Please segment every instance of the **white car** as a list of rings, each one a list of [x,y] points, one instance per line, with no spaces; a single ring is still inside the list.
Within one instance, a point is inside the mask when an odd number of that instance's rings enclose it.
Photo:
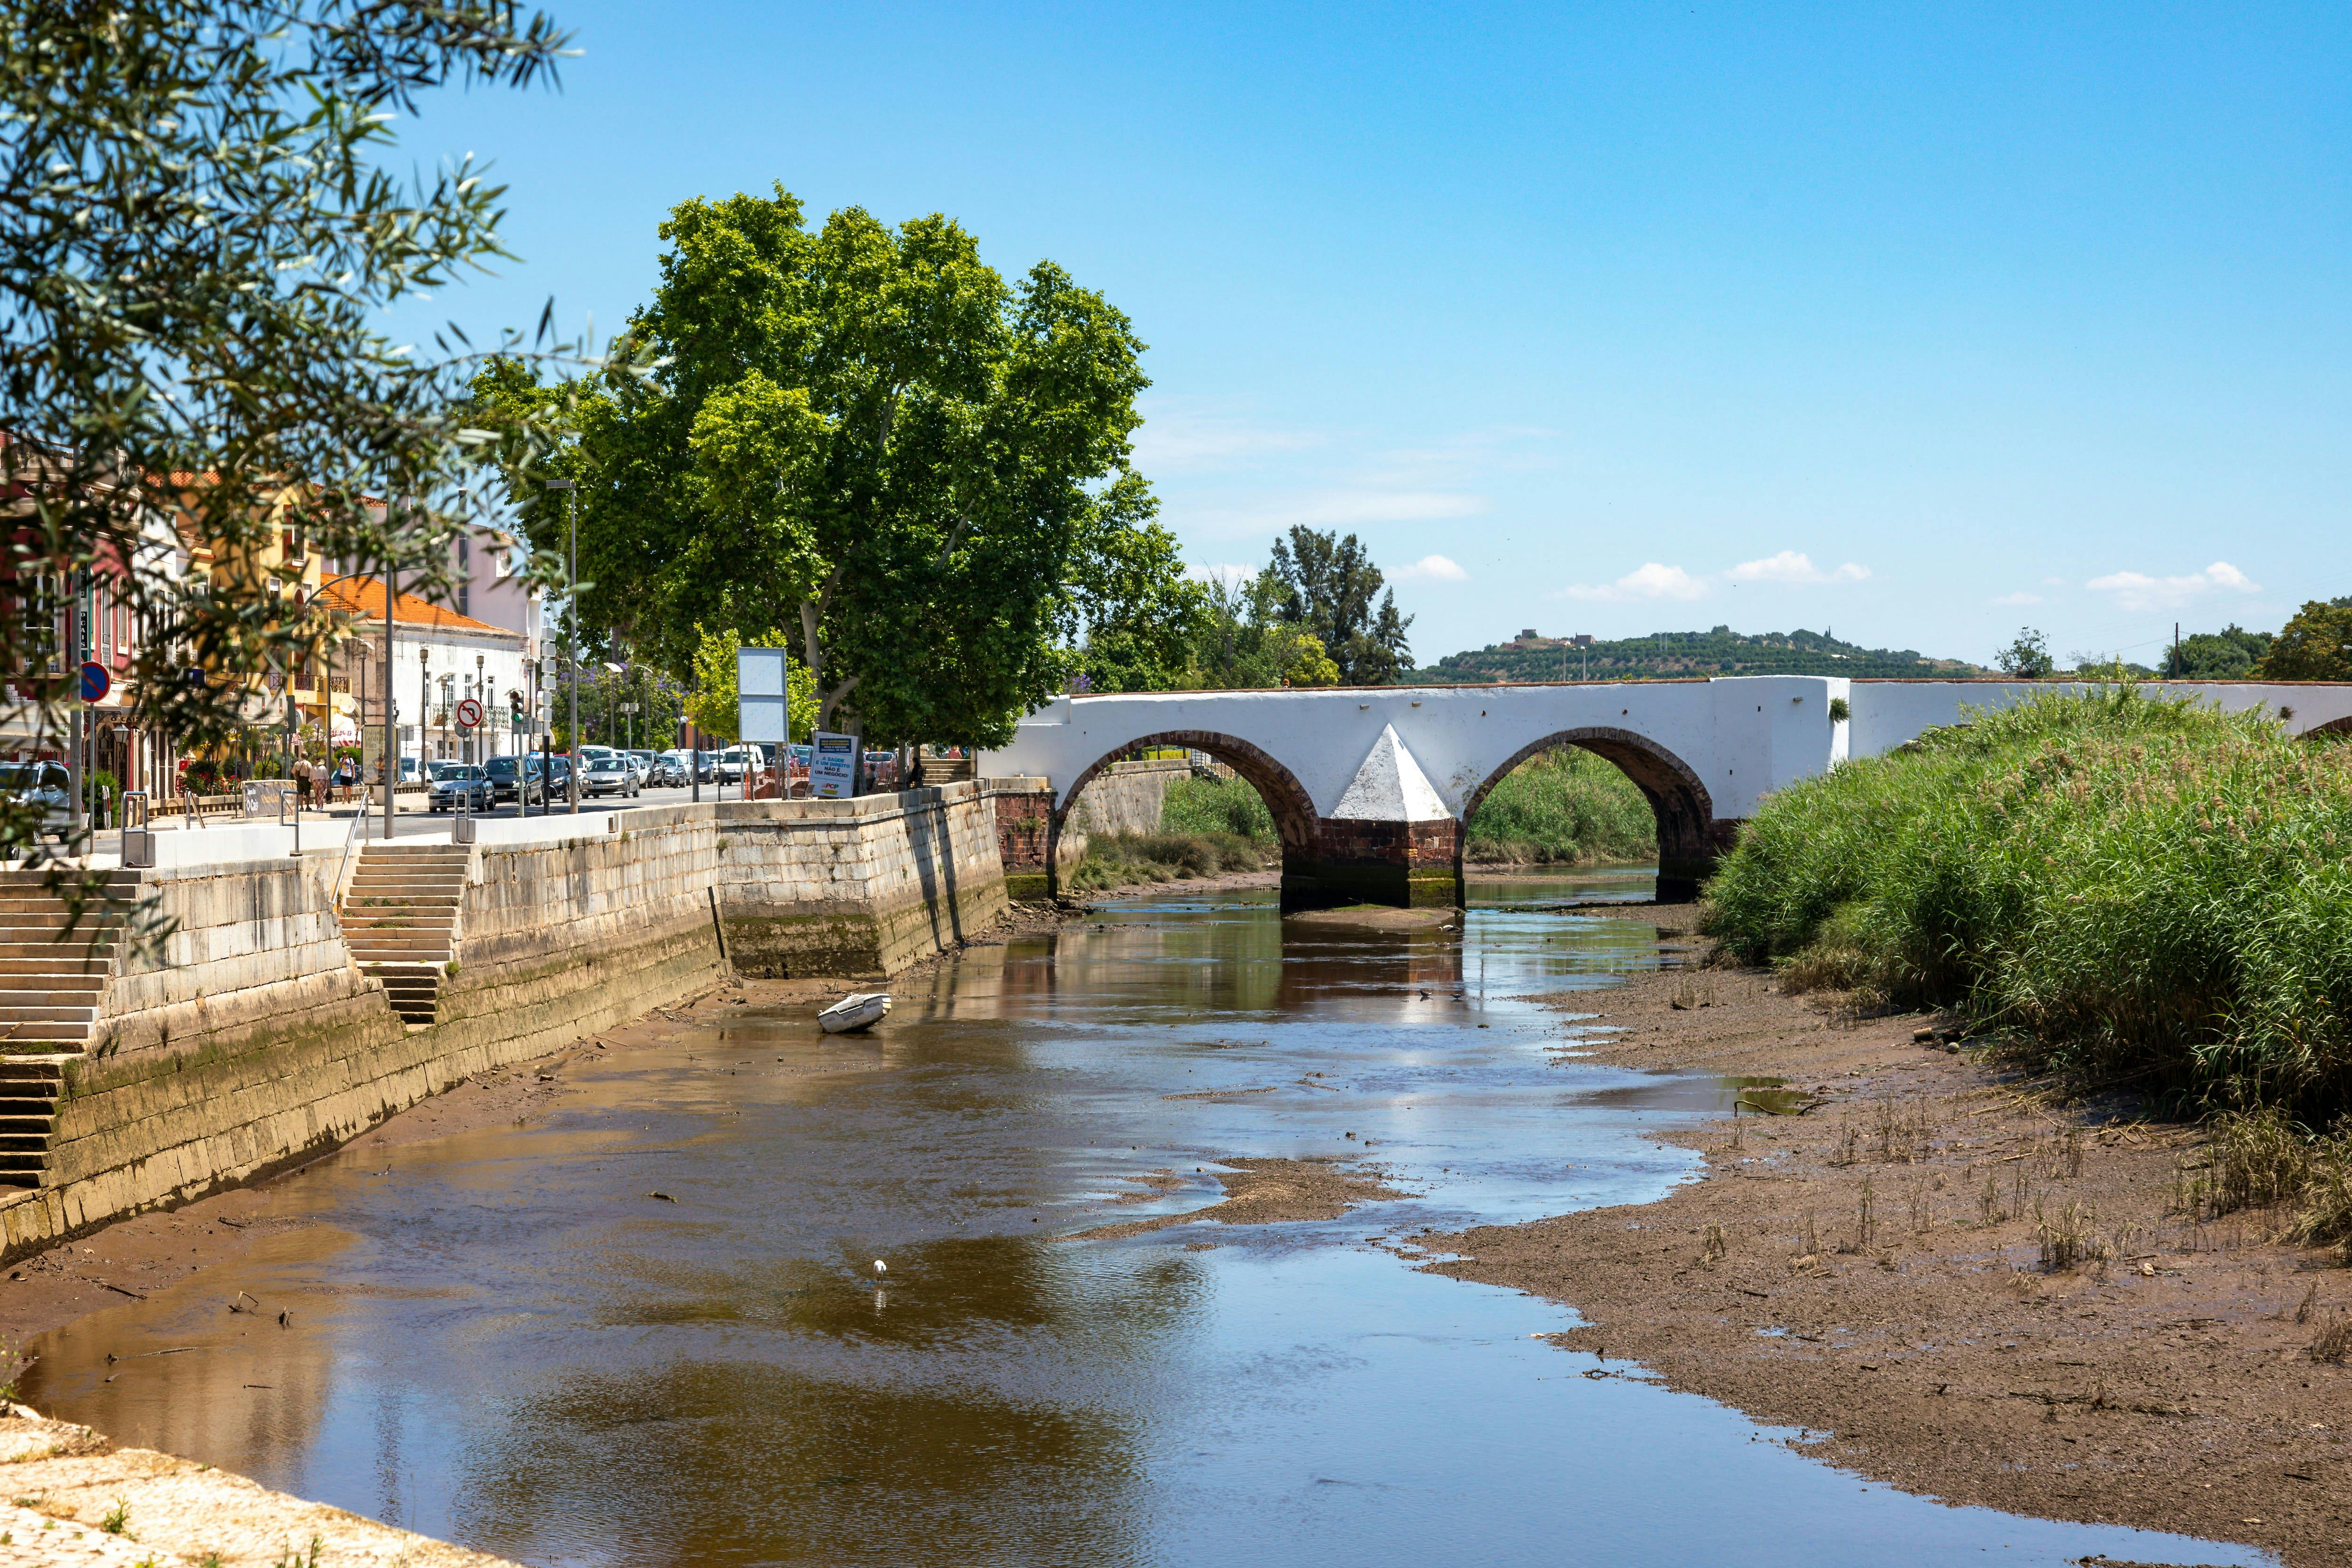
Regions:
[[[764,770],[766,760],[761,749],[756,746],[740,745],[726,749],[719,754],[714,771],[719,782],[732,783],[742,781],[747,773]]]

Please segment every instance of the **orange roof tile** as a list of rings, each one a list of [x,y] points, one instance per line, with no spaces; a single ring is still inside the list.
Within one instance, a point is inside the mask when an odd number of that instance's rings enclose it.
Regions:
[[[509,636],[520,636],[507,628],[491,625],[404,592],[396,595],[395,623],[399,625],[426,625],[442,629],[490,632]],[[384,590],[382,580],[363,576],[330,584],[320,590],[317,599],[331,607],[362,619],[379,621],[383,619]]]

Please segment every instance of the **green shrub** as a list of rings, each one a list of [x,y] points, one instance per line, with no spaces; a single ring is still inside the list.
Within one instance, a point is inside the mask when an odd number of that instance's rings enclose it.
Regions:
[[[1742,959],[1786,965],[1791,983],[1843,984],[1893,1005],[1948,1005],[2010,1033],[2029,1062],[2095,1076],[2128,1074],[2234,1106],[2270,1103],[2332,1113],[2352,1089],[2352,747],[2296,741],[2262,716],[2232,716],[2118,687],[2082,697],[2050,694],[1778,792],[1761,805],[1710,885],[1706,928]]]
[[[1580,748],[1566,746],[1530,758],[1497,783],[1470,817],[1465,858],[1475,863],[1583,863],[1648,859],[1656,854],[1654,815],[1644,796],[1612,763]]]
[[[1268,809],[1254,787],[1237,778],[1192,777],[1174,780],[1165,792],[1160,825],[1161,833],[1186,835],[1218,834],[1272,843],[1278,834]]]

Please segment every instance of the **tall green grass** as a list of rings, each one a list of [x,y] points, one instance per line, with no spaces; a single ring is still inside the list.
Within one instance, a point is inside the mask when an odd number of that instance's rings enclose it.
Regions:
[[[1275,842],[1278,835],[1269,810],[1253,787],[1242,779],[1198,776],[1176,779],[1169,785],[1164,798],[1160,827],[1163,834],[1192,835],[1226,834],[1266,843]]]
[[[1475,863],[1583,863],[1648,859],[1656,853],[1654,815],[1644,796],[1614,765],[1578,747],[1563,747],[1528,759],[1496,785],[1468,821],[1465,859]]]
[[[1710,885],[1706,928],[1744,959],[1784,964],[1791,984],[1853,987],[1896,1004],[1948,1005],[2010,1033],[2029,1060],[2094,1077],[2131,1076],[2223,1104],[2276,1103],[2331,1114],[2352,1092],[2352,747],[2290,738],[2274,722],[2143,696],[2127,685],[2081,697],[2047,695],[1776,793],[1760,807]]]

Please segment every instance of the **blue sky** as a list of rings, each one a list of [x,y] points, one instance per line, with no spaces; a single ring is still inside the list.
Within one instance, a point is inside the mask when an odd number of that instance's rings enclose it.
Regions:
[[[817,214],[857,204],[889,221],[940,210],[961,219],[1007,274],[1050,256],[1127,310],[1153,349],[1139,460],[1196,567],[1255,566],[1294,521],[1358,532],[1392,578],[1422,661],[1516,633],[1830,626],[1843,638],[1984,661],[2023,623],[2045,629],[2056,652],[2120,650],[2152,663],[2173,625],[2276,627],[2305,599],[2352,593],[2352,528],[2347,528],[2352,8],[2242,5],[1873,6],[738,5],[554,7],[580,46],[559,93],[445,95],[403,137],[415,158],[476,151],[512,186],[506,233],[523,263],[433,301],[475,333],[533,321],[550,297],[565,330],[608,333],[651,288],[662,214],[679,199],[786,185]]]

